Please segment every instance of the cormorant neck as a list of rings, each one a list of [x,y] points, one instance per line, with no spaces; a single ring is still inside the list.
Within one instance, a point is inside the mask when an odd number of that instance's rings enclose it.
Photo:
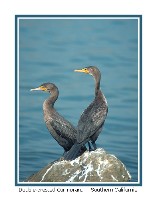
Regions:
[[[51,94],[49,98],[44,101],[43,105],[43,109],[48,108],[49,109],[54,106],[54,104],[58,97],[59,93],[59,91],[57,90],[54,91],[49,93]]]
[[[97,74],[94,76],[95,84],[95,97],[97,95],[100,89],[100,86],[101,74]]]

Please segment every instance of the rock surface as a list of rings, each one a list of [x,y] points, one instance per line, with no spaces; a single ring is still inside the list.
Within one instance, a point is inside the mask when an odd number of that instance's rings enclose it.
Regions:
[[[35,174],[28,178],[25,182],[126,182],[130,181],[131,177],[130,173],[128,171],[122,162],[113,155],[107,153],[102,149],[98,149],[95,151],[89,152],[87,151],[81,155],[81,156],[76,159],[72,161],[64,161],[66,160],[55,161],[51,163]]]

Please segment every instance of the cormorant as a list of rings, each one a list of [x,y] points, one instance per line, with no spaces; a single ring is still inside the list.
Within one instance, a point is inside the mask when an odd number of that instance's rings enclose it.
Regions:
[[[78,157],[78,152],[82,145],[86,144],[87,142],[91,141],[92,144],[94,148],[95,151],[96,147],[95,141],[97,140],[97,139],[101,131],[105,121],[107,115],[108,109],[107,101],[104,95],[100,89],[100,84],[101,74],[98,68],[94,66],[90,66],[82,69],[76,70],[74,71],[79,72],[81,72],[92,75],[95,81],[95,97],[92,103],[85,109],[80,118],[78,124],[78,129],[77,140],[73,147],[70,150],[65,156],[64,159],[67,160],[72,160]]]
[[[44,101],[43,105],[44,119],[46,125],[49,131],[55,140],[57,141],[59,145],[63,147],[65,152],[69,151],[75,142],[76,140],[77,131],[73,125],[59,114],[55,109],[54,106],[54,104],[58,97],[59,93],[59,91],[55,84],[51,83],[43,83],[42,85],[37,88],[33,89],[30,90],[32,91],[39,90],[48,92],[50,93],[50,97]],[[83,150],[83,152],[87,149],[83,146],[81,150]]]

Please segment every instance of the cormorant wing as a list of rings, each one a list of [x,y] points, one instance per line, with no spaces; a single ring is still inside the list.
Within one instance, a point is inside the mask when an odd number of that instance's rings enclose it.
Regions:
[[[66,139],[61,136],[58,131],[54,129],[50,121],[47,121],[46,124],[47,127],[52,136],[59,144],[61,146],[65,148],[66,147],[68,147],[68,143],[69,143]]]
[[[95,99],[87,108],[82,114],[79,121],[78,126],[78,131],[77,140],[79,143],[82,142],[93,135],[99,130],[100,130],[103,125],[107,115],[108,109],[107,105],[105,101],[98,101],[101,99]],[[103,96],[102,97],[103,99]]]
[[[76,134],[77,132],[73,125],[68,121],[66,120],[56,112],[55,115],[55,117],[54,117],[50,120],[49,121],[51,125],[57,134],[69,141],[73,143],[75,142],[76,138]]]

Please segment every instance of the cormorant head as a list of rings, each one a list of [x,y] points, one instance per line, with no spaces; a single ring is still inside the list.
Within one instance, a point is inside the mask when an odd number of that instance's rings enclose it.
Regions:
[[[51,92],[58,90],[58,89],[55,84],[51,83],[43,83],[43,84],[36,88],[29,90],[32,91],[39,90],[48,92],[52,93]]]
[[[92,75],[95,79],[98,78],[100,79],[101,75],[100,71],[99,70],[96,66],[88,66],[90,67],[81,68],[83,69],[73,70],[76,72],[81,72]]]

